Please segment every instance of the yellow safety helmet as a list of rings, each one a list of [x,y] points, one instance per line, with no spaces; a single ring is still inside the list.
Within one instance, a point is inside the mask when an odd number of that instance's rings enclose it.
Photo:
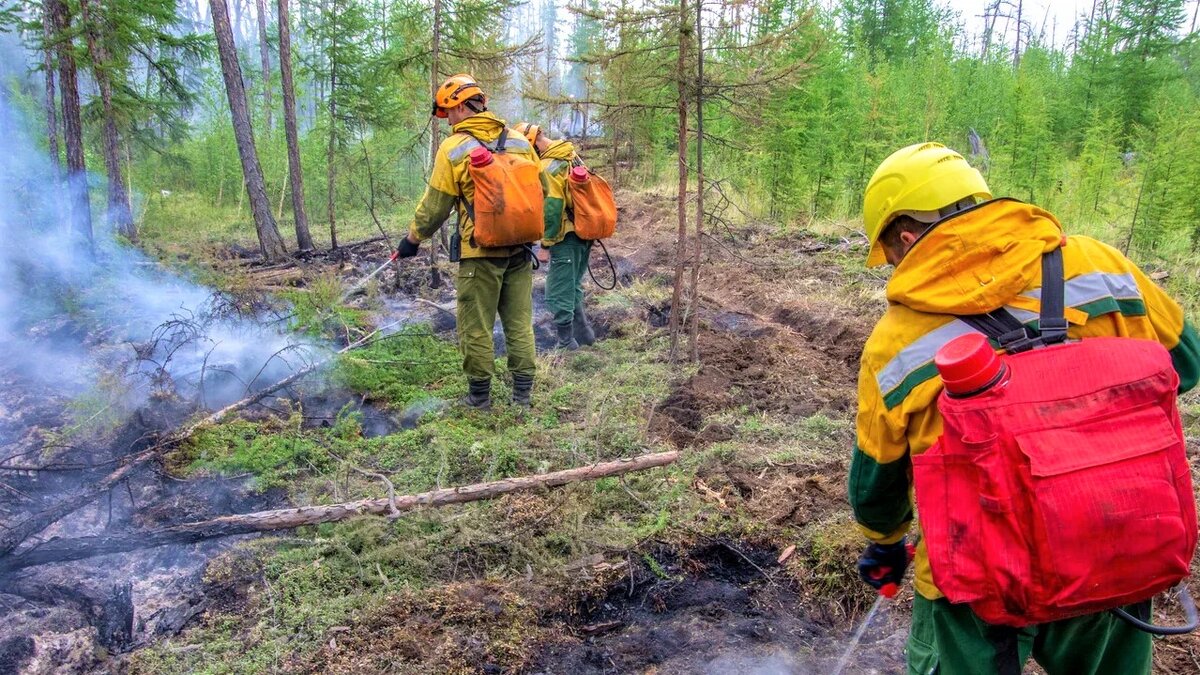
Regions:
[[[522,133],[529,142],[531,146],[535,145],[537,136],[541,133],[541,129],[540,125],[536,125],[528,122],[523,122],[516,125],[515,128],[519,133]]]
[[[445,119],[448,115],[448,109],[453,108],[476,96],[487,98],[482,90],[471,75],[463,73],[452,76],[445,81],[437,90],[434,96],[432,115]]]
[[[971,166],[961,154],[939,143],[929,142],[907,146],[893,153],[880,164],[869,181],[864,194],[863,211],[865,230],[870,246],[867,267],[883,265],[887,263],[880,240],[881,234],[896,216],[907,213],[934,212],[968,198],[992,199],[991,191],[980,172]]]

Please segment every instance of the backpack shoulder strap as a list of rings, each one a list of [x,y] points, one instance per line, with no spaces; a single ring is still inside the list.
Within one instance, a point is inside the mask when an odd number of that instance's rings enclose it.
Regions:
[[[1039,331],[1042,344],[1046,345],[1060,343],[1066,340],[1068,324],[1065,318],[1065,280],[1062,247],[1060,246],[1042,256],[1042,280],[1041,303],[1039,322]]]
[[[508,129],[506,125],[502,130],[496,144],[494,152],[499,153],[505,152],[505,148],[508,137]]]
[[[957,317],[995,342],[1008,353],[1017,353],[1031,349],[1036,345],[1036,332],[1025,326],[1015,317],[1005,309],[1001,308],[988,313],[973,315],[966,315]]]
[[[1065,289],[1062,253],[1060,246],[1042,256],[1042,291],[1038,330],[1025,326],[1007,310],[1000,308],[985,314],[959,316],[958,318],[996,342],[1008,353],[1015,354],[1040,346],[1060,343],[1066,340],[1068,324],[1065,319]]]

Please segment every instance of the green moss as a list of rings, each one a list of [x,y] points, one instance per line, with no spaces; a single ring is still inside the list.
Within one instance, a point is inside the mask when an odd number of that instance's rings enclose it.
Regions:
[[[368,518],[299,529],[284,542],[254,541],[256,566],[246,605],[228,613],[212,612],[179,640],[137,653],[133,672],[263,672],[311,657],[328,639],[327,630],[383,610],[390,596],[403,588],[415,593],[436,593],[442,582],[456,575],[516,578],[530,570],[549,583],[569,583],[564,566],[585,555],[631,547],[651,536],[667,537],[680,522],[694,522],[701,507],[690,490],[695,464],[449,508],[408,513],[396,520]],[[493,412],[481,413],[450,404],[439,413],[427,415],[419,427],[368,440],[362,437],[356,415],[344,414],[328,429],[301,429],[299,413],[282,420],[228,422],[202,432],[184,447],[175,462],[187,470],[254,474],[261,486],[283,486],[305,504],[384,496],[384,484],[353,469],[384,473],[400,494],[562,469],[662,449],[647,433],[647,416],[668,391],[673,374],[663,358],[664,340],[632,330],[624,338],[610,339],[569,358],[549,357],[540,362],[532,412],[506,405],[507,386],[497,382]],[[455,346],[430,335],[425,327],[410,327],[393,337],[339,358],[332,380],[398,410],[435,397],[453,401],[464,387]],[[605,387],[594,386],[597,373],[604,374]],[[192,648],[178,652],[181,640]]]
[[[366,347],[341,355],[334,369],[332,381],[357,391],[370,394],[373,399],[380,400],[399,409],[439,394],[451,399],[466,392],[460,366],[461,359],[454,345],[433,335],[427,325],[412,325]]]
[[[263,490],[283,485],[299,473],[326,467],[332,461],[324,445],[310,435],[297,431],[288,434],[273,424],[236,420],[203,430],[193,437],[185,447],[184,451],[191,461],[187,466],[188,471],[195,472],[203,471],[226,474],[253,473],[258,488]],[[344,423],[329,430],[329,434],[348,433]],[[295,418],[290,426],[298,429],[300,420]]]

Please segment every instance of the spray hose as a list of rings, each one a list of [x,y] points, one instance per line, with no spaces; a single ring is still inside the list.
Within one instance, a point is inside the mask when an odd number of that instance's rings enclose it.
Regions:
[[[600,288],[604,290],[614,290],[618,281],[615,265],[602,240],[595,240],[600,246],[606,258],[611,271],[613,280],[611,286],[605,286],[597,280],[590,265],[590,249],[589,252],[589,259],[588,272],[593,282]]]
[[[1138,618],[1132,615],[1123,608],[1115,608],[1110,611],[1123,620],[1138,629],[1151,634],[1160,636],[1181,635],[1195,631],[1200,625],[1200,621],[1194,599],[1185,584],[1181,582],[1175,589],[1184,612],[1187,624],[1179,626],[1160,626]]]

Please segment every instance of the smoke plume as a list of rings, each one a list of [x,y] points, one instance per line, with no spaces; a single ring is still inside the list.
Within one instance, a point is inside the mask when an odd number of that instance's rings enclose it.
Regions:
[[[94,208],[95,256],[89,255],[73,231],[68,197],[54,165],[34,140],[37,127],[15,112],[0,90],[0,135],[4,140],[4,152],[0,154],[0,366],[70,398],[102,387],[119,409],[132,410],[152,396],[169,395],[213,407],[232,402],[293,372],[312,360],[321,347],[288,334],[283,321],[270,322],[246,313],[229,299],[164,267],[115,237],[103,219],[104,208]],[[103,185],[103,177],[90,177],[92,185]]]

